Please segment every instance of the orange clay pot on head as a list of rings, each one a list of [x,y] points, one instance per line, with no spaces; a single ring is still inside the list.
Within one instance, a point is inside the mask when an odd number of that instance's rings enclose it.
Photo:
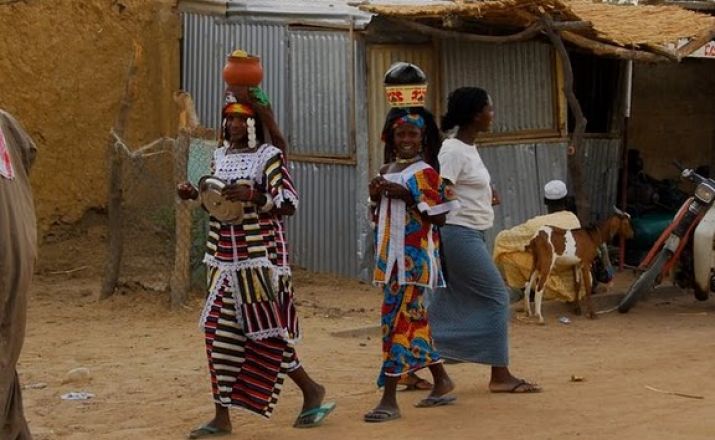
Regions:
[[[262,80],[263,74],[263,70],[259,57],[251,56],[242,51],[235,51],[227,57],[227,61],[223,70],[223,77],[225,82],[231,86],[248,86],[250,87],[259,85]]]

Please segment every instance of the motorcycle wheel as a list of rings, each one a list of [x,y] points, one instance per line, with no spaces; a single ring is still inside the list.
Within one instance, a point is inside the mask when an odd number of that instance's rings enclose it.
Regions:
[[[639,277],[631,286],[628,292],[618,305],[618,311],[621,313],[627,313],[635,304],[643,294],[651,290],[654,286],[656,279],[660,274],[662,268],[672,255],[668,250],[664,249],[658,254],[656,259],[646,271],[642,273]]]

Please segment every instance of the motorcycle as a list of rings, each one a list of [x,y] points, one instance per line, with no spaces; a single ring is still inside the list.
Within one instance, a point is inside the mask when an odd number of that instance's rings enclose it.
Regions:
[[[680,260],[681,266],[681,273],[678,277],[684,285],[692,285],[695,297],[702,301],[707,300],[711,291],[715,292],[715,200],[715,180],[701,176],[691,169],[684,168],[678,162],[673,163],[681,172],[681,178],[691,181],[696,185],[693,195],[685,201],[675,216],[672,223],[666,228],[639,266],[639,270],[643,271],[630,288],[618,306],[619,313],[627,313],[644,294],[648,292],[666,276]],[[685,251],[686,257],[681,259]],[[682,273],[690,274],[684,277]],[[692,252],[691,256],[686,254]]]

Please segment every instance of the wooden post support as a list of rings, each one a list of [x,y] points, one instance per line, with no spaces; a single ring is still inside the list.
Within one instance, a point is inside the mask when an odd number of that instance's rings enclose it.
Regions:
[[[520,42],[531,40],[541,33],[543,26],[541,22],[535,22],[523,30],[514,34],[501,36],[483,35],[466,32],[454,31],[437,28],[412,20],[406,19],[386,18],[386,21],[393,23],[398,26],[403,26],[424,35],[428,35],[433,37],[447,39],[456,39],[462,41],[497,44],[504,44]],[[559,30],[579,30],[588,29],[592,26],[590,22],[584,21],[570,21],[566,22],[556,22],[552,23],[552,28]]]
[[[567,155],[567,165],[569,180],[574,190],[579,220],[585,225],[591,221],[591,209],[590,198],[584,187],[583,165],[585,161],[585,152],[582,144],[587,122],[577,98],[573,90],[573,73],[569,56],[559,32],[554,29],[553,22],[547,13],[541,16],[544,31],[552,43],[561,59],[564,77],[564,83],[563,87],[569,106],[574,114],[575,126],[569,145]]]
[[[105,299],[113,295],[118,281],[121,264],[123,248],[122,219],[122,152],[117,147],[117,138],[123,138],[130,110],[133,102],[134,92],[136,85],[136,76],[142,53],[141,47],[135,43],[133,57],[129,65],[123,95],[113,129],[109,133],[107,144],[107,155],[109,176],[108,183],[108,245],[104,278],[98,299]]]
[[[174,267],[170,285],[171,307],[176,308],[185,304],[189,296],[191,276],[190,262],[192,211],[190,203],[179,199],[177,194],[175,198],[175,256]],[[191,138],[190,131],[185,128],[180,128],[174,152],[174,183],[178,184],[187,181],[187,172],[189,149]]]

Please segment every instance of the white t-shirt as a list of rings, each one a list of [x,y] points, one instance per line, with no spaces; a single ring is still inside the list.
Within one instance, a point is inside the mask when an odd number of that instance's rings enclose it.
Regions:
[[[463,226],[479,230],[485,230],[493,227],[494,214],[492,206],[492,193],[490,175],[474,145],[469,145],[456,138],[451,138],[444,141],[439,154],[440,174],[454,184],[454,189],[461,208],[448,212],[446,223]]]

